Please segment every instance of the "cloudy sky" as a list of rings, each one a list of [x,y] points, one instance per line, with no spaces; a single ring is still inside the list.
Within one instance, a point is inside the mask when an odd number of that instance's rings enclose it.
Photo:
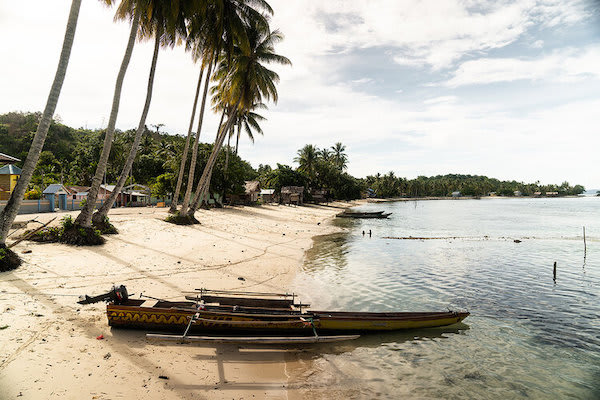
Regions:
[[[287,38],[276,50],[292,60],[293,67],[275,67],[281,77],[279,102],[263,114],[269,119],[262,124],[265,134],[252,145],[245,139],[240,147],[241,155],[253,163],[292,164],[296,151],[307,142],[326,148],[339,140],[348,146],[349,172],[358,177],[391,171],[406,177],[452,173],[482,174],[503,179],[548,183],[580,183],[589,188],[600,188],[600,3],[593,0],[523,0],[519,1],[435,0],[327,0],[269,0],[275,11],[272,26],[281,30]],[[42,110],[55,72],[70,4],[69,0],[0,2],[0,30],[2,57],[0,64],[0,112]],[[76,127],[99,128],[106,127],[115,79],[128,36],[128,24],[112,22],[114,10],[103,7],[98,1],[83,1],[68,73],[56,111],[64,123]],[[154,94],[147,124],[165,124],[163,130],[175,134],[186,134],[198,70],[181,48],[160,52]],[[117,127],[126,130],[136,126],[142,109],[152,49],[151,43],[137,44],[126,78]],[[218,118],[210,114],[203,135],[206,141],[214,138]]]

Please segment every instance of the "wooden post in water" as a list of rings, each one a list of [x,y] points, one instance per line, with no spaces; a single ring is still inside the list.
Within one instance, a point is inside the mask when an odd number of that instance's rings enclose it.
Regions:
[[[586,237],[585,226],[583,226],[583,233],[584,249],[584,258],[586,258],[587,248],[586,241]]]
[[[556,282],[556,274],[557,264],[558,263],[554,262],[553,271],[553,281]]]

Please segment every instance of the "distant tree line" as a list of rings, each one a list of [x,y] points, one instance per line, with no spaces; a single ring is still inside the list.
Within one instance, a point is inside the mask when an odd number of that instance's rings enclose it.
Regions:
[[[244,181],[259,179],[263,188],[271,188],[279,192],[283,186],[304,186],[308,200],[313,190],[327,190],[331,199],[342,199],[346,200],[359,198],[370,188],[379,198],[408,197],[451,196],[452,192],[458,191],[464,196],[485,196],[492,193],[502,196],[513,196],[516,190],[524,196],[532,196],[537,192],[555,192],[559,195],[578,195],[586,190],[581,184],[572,186],[567,182],[557,185],[546,185],[513,181],[503,181],[485,176],[452,174],[429,177],[421,176],[414,179],[399,177],[393,172],[368,176],[362,179],[353,177],[346,172],[349,160],[343,144],[339,142],[328,148],[320,148],[309,144],[298,150],[295,160],[299,167],[277,164],[276,168],[261,164],[255,169],[232,149],[227,157],[225,152],[220,153],[215,166],[210,188],[213,193],[241,194],[244,190]],[[39,194],[47,184],[61,182],[67,185],[90,186],[104,139],[104,130],[74,129],[54,120],[50,126],[45,146],[30,184],[30,189]],[[145,128],[128,182],[150,186],[155,196],[162,197],[173,194],[180,166],[180,155],[185,145],[185,137],[163,133]],[[32,113],[11,112],[0,116],[0,148],[2,152],[24,159],[41,114]],[[105,181],[109,184],[118,179],[126,160],[127,150],[133,143],[136,131],[116,131],[106,171]],[[213,148],[213,144],[199,143],[195,169],[195,182],[199,179]],[[182,193],[186,190],[187,180],[183,180]]]
[[[367,177],[364,181],[365,185],[375,191],[378,197],[388,198],[393,197],[440,197],[449,196],[456,191],[465,196],[484,196],[494,193],[500,196],[514,196],[515,192],[519,192],[524,196],[534,196],[536,192],[543,194],[550,192],[556,192],[559,196],[570,195],[578,195],[584,192],[585,188],[580,185],[571,186],[567,181],[557,186],[553,184],[543,185],[538,182],[534,183],[526,183],[514,181],[503,181],[485,176],[473,175],[451,174],[428,177],[420,176],[414,179],[408,179],[396,176],[393,171],[383,175],[379,174]]]

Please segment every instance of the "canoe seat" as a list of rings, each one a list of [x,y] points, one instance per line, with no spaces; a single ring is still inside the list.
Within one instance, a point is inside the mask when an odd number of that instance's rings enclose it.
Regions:
[[[145,300],[139,307],[155,307],[158,303],[160,301],[152,299],[147,299],[149,300]]]

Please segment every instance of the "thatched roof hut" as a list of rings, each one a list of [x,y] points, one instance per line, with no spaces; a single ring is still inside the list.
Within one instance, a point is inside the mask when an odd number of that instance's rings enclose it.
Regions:
[[[299,205],[303,204],[304,200],[304,186],[286,186],[281,188],[281,202],[284,204],[291,204],[293,203]]]

